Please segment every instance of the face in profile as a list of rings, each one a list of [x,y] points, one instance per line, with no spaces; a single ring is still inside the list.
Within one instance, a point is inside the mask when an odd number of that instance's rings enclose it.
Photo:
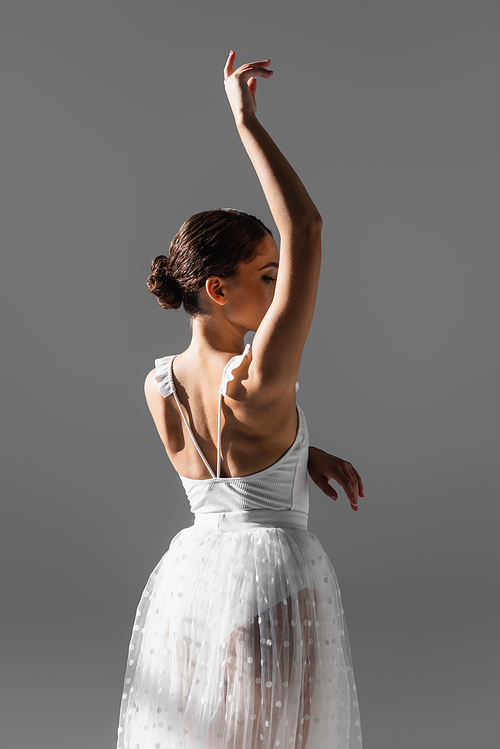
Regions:
[[[225,279],[226,291],[225,313],[230,322],[243,328],[248,331],[256,331],[270,306],[274,296],[279,259],[279,251],[274,238],[267,233],[259,247],[258,253],[250,262],[240,263],[236,276]]]

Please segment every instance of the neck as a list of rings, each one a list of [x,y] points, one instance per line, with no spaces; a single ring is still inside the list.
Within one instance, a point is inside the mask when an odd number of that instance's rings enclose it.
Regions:
[[[243,352],[245,346],[244,337],[248,331],[238,326],[231,324],[224,318],[221,320],[216,320],[211,316],[196,315],[192,321],[192,339],[188,351],[199,356],[205,354],[213,354],[215,353],[235,355]]]

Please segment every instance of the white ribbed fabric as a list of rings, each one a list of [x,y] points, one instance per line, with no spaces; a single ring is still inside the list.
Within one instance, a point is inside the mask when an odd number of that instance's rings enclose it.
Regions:
[[[239,478],[181,479],[195,517],[193,525],[178,532],[152,574],[140,600],[132,633],[118,731],[117,749],[299,749],[349,749],[362,747],[359,710],[344,612],[335,571],[318,538],[307,530],[309,503],[307,483],[308,433],[304,414],[297,405],[298,424],[295,442],[276,463],[257,473]],[[175,393],[172,372],[173,356],[156,359],[156,380],[164,398]],[[249,348],[225,366],[220,393],[223,397],[232,374]]]
[[[275,510],[299,509],[306,514],[309,510],[309,500],[307,480],[308,441],[308,432],[304,414],[297,405],[298,419],[298,427],[295,441],[286,453],[276,462],[268,468],[249,476],[238,478],[218,478],[202,480],[195,480],[180,476],[193,513],[227,512],[233,510],[252,510],[265,508]]]

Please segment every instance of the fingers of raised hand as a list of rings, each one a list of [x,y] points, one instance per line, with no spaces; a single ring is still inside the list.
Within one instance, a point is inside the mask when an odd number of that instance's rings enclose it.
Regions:
[[[226,81],[230,76],[234,75],[238,77],[242,77],[247,80],[252,76],[269,77],[274,73],[266,67],[270,65],[270,59],[244,64],[234,71],[235,52],[232,50],[229,54],[224,70],[224,77]]]
[[[247,63],[242,65],[237,69],[240,70],[253,69],[262,68],[267,70],[271,62],[270,58],[266,58],[268,59]],[[272,71],[267,71],[270,72]]]
[[[264,61],[264,63],[253,63],[242,66],[235,71],[235,75],[247,80],[251,77],[258,76],[262,77],[267,78],[273,75],[273,71],[265,67],[266,63],[268,66],[270,62]]]
[[[255,100],[256,89],[257,85],[257,79],[254,77],[252,77],[248,79],[248,86]]]
[[[234,50],[231,50],[228,56],[226,63],[224,67],[224,78],[226,79],[231,75],[233,74],[235,55],[235,54]]]

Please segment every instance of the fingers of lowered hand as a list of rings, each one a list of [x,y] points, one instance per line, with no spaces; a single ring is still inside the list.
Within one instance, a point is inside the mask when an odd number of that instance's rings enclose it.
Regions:
[[[358,480],[359,490],[359,495],[360,497],[364,497],[364,490],[363,483],[361,477],[359,473],[356,469],[353,469],[356,475]]]
[[[364,497],[364,493],[363,484],[360,476],[357,470],[351,465],[350,467],[351,481],[353,491],[357,500],[358,494],[360,497]]]
[[[358,511],[358,501],[359,489],[358,476],[357,472],[349,462],[345,461],[343,469],[346,480],[345,482],[344,489],[354,511]]]
[[[338,495],[334,488],[330,485],[328,477],[321,473],[320,471],[310,470],[310,474],[311,478],[316,485],[320,488],[322,492],[335,501],[338,499]]]
[[[338,499],[338,494],[334,488],[328,483],[327,482],[327,486],[329,491],[324,492],[329,496],[335,501]]]

